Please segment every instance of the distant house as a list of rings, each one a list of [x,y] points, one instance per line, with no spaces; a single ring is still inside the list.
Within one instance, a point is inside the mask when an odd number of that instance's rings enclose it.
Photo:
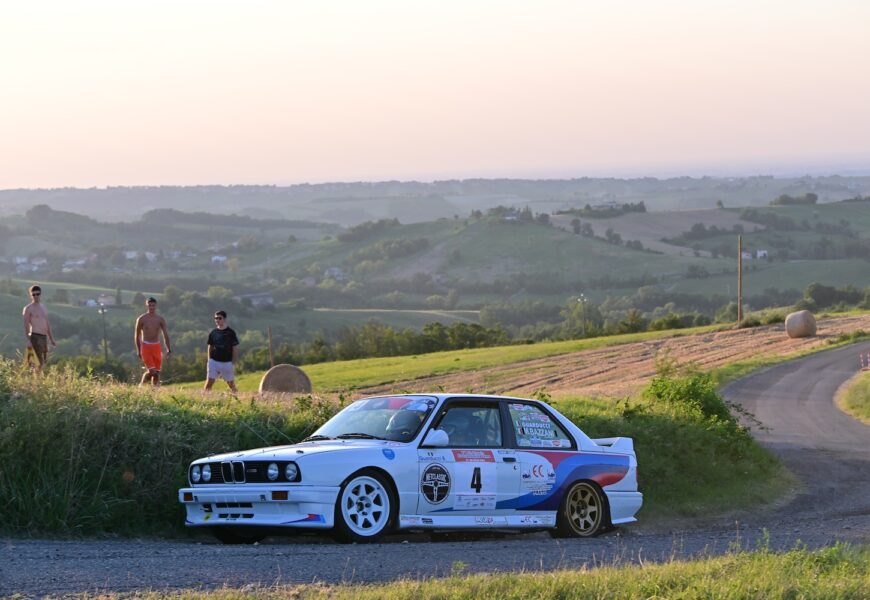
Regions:
[[[324,273],[324,277],[333,279],[337,281],[343,281],[346,279],[346,275],[341,267],[331,267],[326,269]]]
[[[171,260],[176,260],[180,258],[182,254],[180,251],[174,250],[176,251],[171,251],[164,253],[165,257]]]
[[[81,305],[88,307],[96,307],[99,305],[96,299],[90,298],[91,299],[86,299],[81,301]]]
[[[66,260],[63,264],[63,269],[68,269],[83,268],[86,264],[88,259],[82,258],[80,259],[74,259]]]
[[[742,259],[747,260],[751,260],[753,257],[753,253],[750,251],[742,251],[741,254]]]
[[[154,262],[156,261],[158,256],[157,253],[151,252],[146,251],[144,254],[146,258],[149,262]]]
[[[226,263],[227,259],[227,255],[212,255],[211,260],[212,264],[222,264]]]
[[[272,294],[267,292],[255,293],[240,295],[235,298],[242,303],[248,304],[255,308],[259,308],[267,306],[274,306],[274,299]]]
[[[45,258],[39,257],[37,257],[30,260],[30,264],[36,267],[36,268],[40,268],[46,265],[47,265],[48,260]]]
[[[139,256],[140,253],[137,251],[124,251],[124,255],[126,260],[137,260]]]
[[[13,258],[13,262],[16,266],[17,265],[27,264],[29,262],[29,258],[26,256],[16,256]]]
[[[768,258],[768,250],[765,250],[761,249],[756,251],[756,258],[759,259],[764,259]]]
[[[520,216],[520,211],[513,209],[512,210],[505,212],[502,218],[505,221],[517,221]]]
[[[103,293],[98,296],[96,300],[97,304],[108,306],[112,306],[116,305],[116,299],[114,294]]]
[[[302,284],[306,286],[307,287],[313,287],[317,285],[317,281],[315,277],[311,276],[307,276],[301,279]]]

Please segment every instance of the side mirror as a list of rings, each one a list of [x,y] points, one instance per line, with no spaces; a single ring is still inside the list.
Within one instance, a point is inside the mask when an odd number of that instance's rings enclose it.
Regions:
[[[449,445],[449,439],[448,435],[445,431],[438,429],[432,429],[426,435],[422,444],[423,447],[445,447]]]

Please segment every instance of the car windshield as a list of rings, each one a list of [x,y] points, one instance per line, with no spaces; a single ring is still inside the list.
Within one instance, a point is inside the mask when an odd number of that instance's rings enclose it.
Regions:
[[[352,403],[319,428],[311,437],[319,436],[344,439],[379,439],[404,442],[412,441],[436,404],[436,398],[427,396],[400,396],[362,399]]]

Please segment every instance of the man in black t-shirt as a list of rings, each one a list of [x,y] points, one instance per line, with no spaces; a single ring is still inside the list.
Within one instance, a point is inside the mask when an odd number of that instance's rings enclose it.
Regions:
[[[238,392],[234,381],[234,363],[236,359],[239,341],[235,331],[227,326],[227,315],[225,311],[221,310],[215,313],[214,317],[216,328],[211,331],[208,337],[208,352],[207,377],[204,388],[206,391],[210,390],[218,377],[222,377],[232,391]]]

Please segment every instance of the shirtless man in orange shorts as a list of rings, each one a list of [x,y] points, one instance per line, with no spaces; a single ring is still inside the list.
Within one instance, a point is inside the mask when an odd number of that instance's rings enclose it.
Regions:
[[[147,368],[139,385],[143,385],[149,380],[154,386],[159,385],[159,377],[162,366],[162,345],[160,341],[160,334],[162,333],[167,355],[171,353],[170,341],[166,321],[164,317],[156,313],[157,300],[153,297],[149,297],[146,301],[147,312],[137,318],[135,328],[135,342],[138,356]]]

